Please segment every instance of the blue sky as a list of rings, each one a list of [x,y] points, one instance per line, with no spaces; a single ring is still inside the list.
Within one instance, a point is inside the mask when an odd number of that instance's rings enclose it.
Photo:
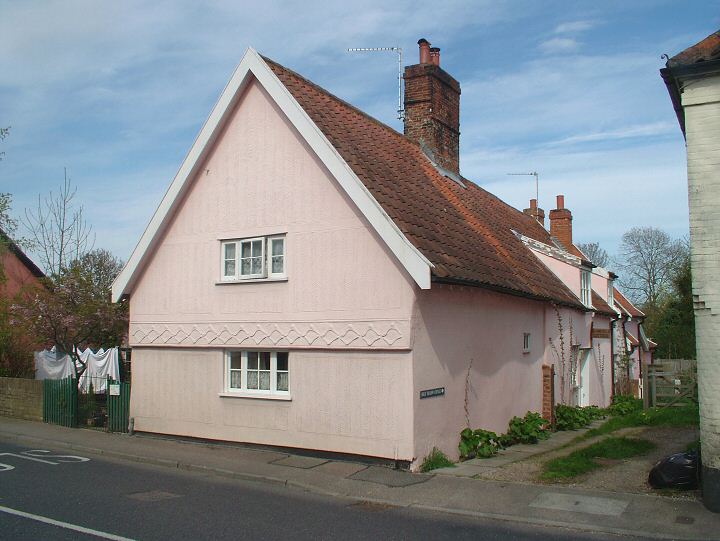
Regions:
[[[401,46],[408,64],[417,63],[417,38],[424,37],[442,49],[442,66],[461,83],[461,173],[521,209],[534,194],[534,180],[506,173],[538,170],[540,174],[540,205],[547,210],[554,206],[554,196],[563,192],[574,215],[575,241],[598,241],[613,254],[624,231],[635,225],[655,225],[678,237],[688,233],[685,146],[659,72],[663,52],[671,56],[720,28],[720,1],[625,1],[581,2],[528,1],[344,2],[202,2],[0,1],[0,126],[12,126],[11,134],[0,146],[7,153],[0,165],[0,191],[12,193],[17,217],[42,194],[59,189],[66,166],[97,237],[95,246],[107,248],[123,259],[128,257],[222,89],[248,45],[295,70],[398,130],[396,60],[391,53],[351,54],[347,47]]]

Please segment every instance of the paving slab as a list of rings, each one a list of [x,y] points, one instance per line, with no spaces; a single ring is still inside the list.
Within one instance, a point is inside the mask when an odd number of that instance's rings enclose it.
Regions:
[[[378,466],[371,466],[366,469],[358,472],[350,476],[350,479],[365,481],[382,485],[389,487],[404,487],[427,482],[432,476],[420,474],[413,474],[408,472],[400,471]]]
[[[297,468],[308,469],[319,466],[328,462],[329,460],[312,457],[293,455],[292,455],[279,459],[270,461],[272,464]]]
[[[626,509],[629,503],[628,501],[621,498],[614,498],[591,496],[553,492],[545,492],[538,495],[536,499],[528,505],[533,507],[565,511],[586,513],[598,515],[615,516],[621,515]]]
[[[316,467],[315,470],[335,476],[339,477],[346,478],[364,469],[368,468],[368,464],[363,464],[350,462],[332,461],[327,461],[327,462]]]

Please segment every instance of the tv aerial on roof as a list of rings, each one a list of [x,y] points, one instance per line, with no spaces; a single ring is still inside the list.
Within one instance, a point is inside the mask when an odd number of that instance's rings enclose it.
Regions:
[[[389,51],[397,53],[398,63],[398,100],[397,117],[400,121],[404,119],[405,113],[403,103],[403,87],[402,82],[403,78],[402,69],[403,71],[402,62],[402,47],[371,47],[349,48],[346,50],[349,52],[378,52]]]
[[[537,200],[539,205],[539,176],[538,172],[534,171],[533,172],[523,173],[507,173],[507,175],[512,176],[534,176],[535,180],[536,194],[536,199]]]

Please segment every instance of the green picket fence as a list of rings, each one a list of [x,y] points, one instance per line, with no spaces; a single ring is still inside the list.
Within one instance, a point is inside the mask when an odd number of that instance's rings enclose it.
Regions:
[[[122,382],[108,381],[107,411],[107,430],[110,432],[120,432],[124,433],[128,432],[129,418],[130,391],[131,385],[127,382]]]
[[[71,377],[59,380],[55,380],[47,379],[43,381],[43,422],[70,427],[76,427],[78,414],[77,384],[75,378]]]

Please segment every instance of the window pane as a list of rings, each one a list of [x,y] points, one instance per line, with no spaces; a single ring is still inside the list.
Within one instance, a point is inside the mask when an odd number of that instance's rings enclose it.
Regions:
[[[269,371],[267,372],[259,372],[259,389],[264,390],[270,390],[270,373]]]
[[[274,273],[283,273],[284,271],[284,260],[283,256],[273,256],[272,259],[272,268],[271,272]]]
[[[230,368],[233,370],[240,370],[241,368],[241,352],[231,352],[230,355]]]
[[[247,388],[250,389],[258,389],[258,372],[256,371],[248,371],[247,376]]]
[[[288,372],[277,372],[277,391],[288,391]]]
[[[254,257],[248,261],[252,262],[251,270],[251,274],[261,274],[262,272],[262,258],[260,257]]]
[[[277,352],[277,371],[288,371],[288,352]]]
[[[241,257],[246,258],[251,256],[251,244],[248,242],[243,242],[242,244],[241,253]]]
[[[253,370],[257,370],[258,366],[258,352],[249,352],[247,353],[248,357],[248,369]]]
[[[230,387],[236,389],[240,389],[241,387],[241,371],[237,370],[232,370],[230,374]]]
[[[234,243],[227,243],[229,244],[225,244],[225,259],[235,259],[236,253],[236,244]]]
[[[241,262],[241,275],[248,275],[252,274],[251,269],[251,259],[242,259]]]
[[[260,352],[259,354],[260,358],[260,362],[259,366],[260,370],[270,370],[270,352]]]
[[[276,256],[285,254],[284,253],[284,239],[273,239],[272,242],[271,255]]]
[[[253,257],[262,255],[262,240],[254,240],[256,241],[252,241],[252,255]]]
[[[233,260],[228,260],[230,261],[225,261],[224,270],[224,276],[234,276],[235,274],[235,261]]]

